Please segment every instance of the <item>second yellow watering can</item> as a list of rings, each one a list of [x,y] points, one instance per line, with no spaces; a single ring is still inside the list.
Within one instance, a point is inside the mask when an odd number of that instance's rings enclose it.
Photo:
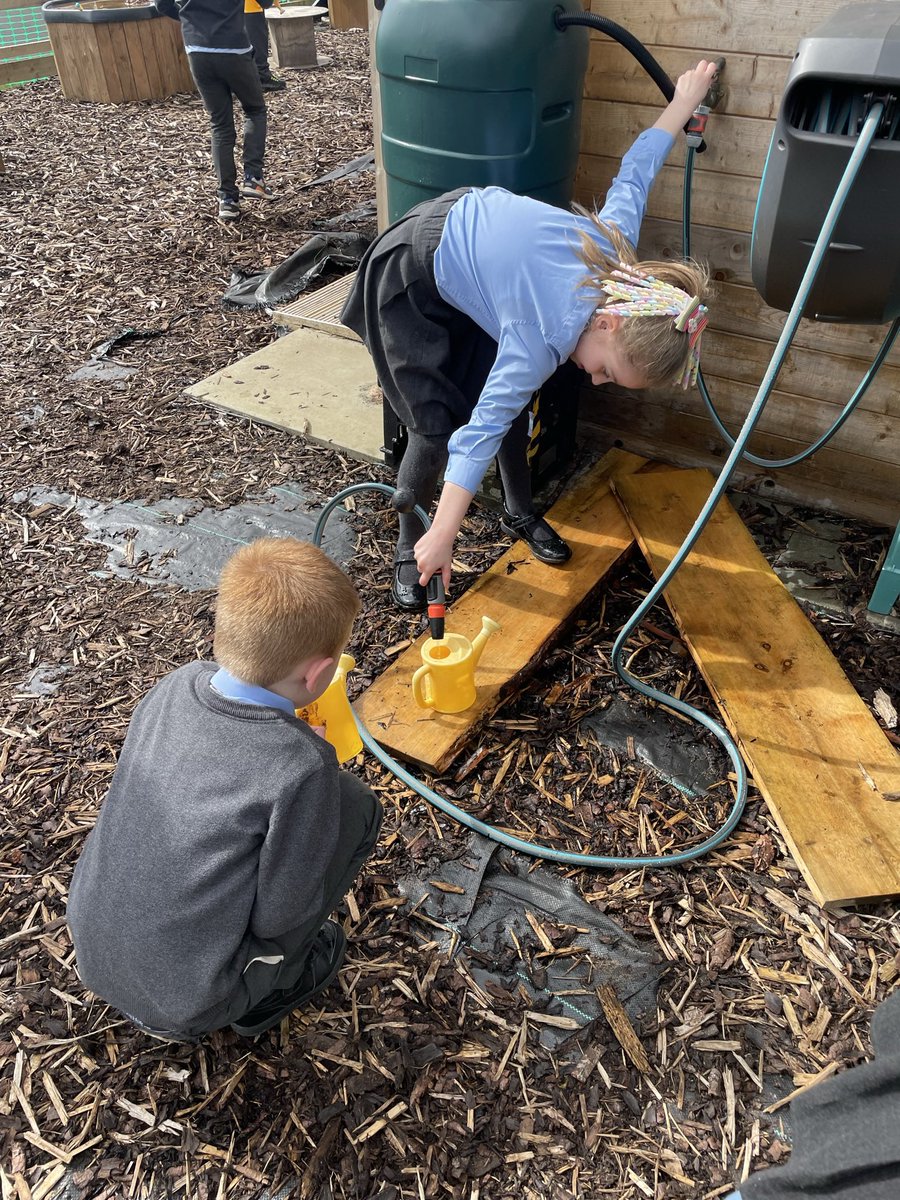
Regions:
[[[350,654],[342,653],[331,682],[319,699],[304,708],[296,710],[296,715],[312,726],[325,726],[325,739],[334,747],[339,763],[343,763],[354,757],[362,750],[363,746],[346,692],[346,674],[355,667],[355,660]]]

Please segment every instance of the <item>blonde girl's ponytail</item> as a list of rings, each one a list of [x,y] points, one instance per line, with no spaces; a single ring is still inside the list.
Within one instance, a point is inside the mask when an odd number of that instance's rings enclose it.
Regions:
[[[685,386],[695,379],[699,356],[699,339],[706,322],[706,301],[710,288],[709,274],[705,267],[693,260],[657,261],[638,261],[634,250],[616,226],[602,223],[596,215],[576,205],[575,210],[589,218],[596,229],[597,236],[582,232],[580,254],[587,273],[580,285],[595,297],[598,309],[620,310],[626,317],[617,333],[617,344],[632,366],[646,376],[648,386],[662,386],[681,378]],[[666,291],[665,313],[651,311],[653,304],[619,304],[611,293],[621,289],[623,277],[647,281],[651,292],[655,284],[677,289],[683,296],[683,304]],[[615,257],[609,256],[598,237],[613,246]]]

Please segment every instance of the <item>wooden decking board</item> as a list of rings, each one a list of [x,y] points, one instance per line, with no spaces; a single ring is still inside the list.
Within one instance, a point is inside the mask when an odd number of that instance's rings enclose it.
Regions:
[[[818,900],[825,905],[846,904],[900,895],[900,759],[826,645],[766,561],[733,508],[723,500],[686,563],[667,587],[666,597],[678,625],[801,871]],[[621,478],[615,485],[641,548],[658,576],[680,546],[713,486],[713,478],[707,471],[677,471]]]
[[[327,332],[356,341],[360,340],[355,332],[340,322],[340,315],[356,273],[352,272],[335,280],[331,283],[273,312],[273,318],[277,324],[292,328],[309,327]]]
[[[410,682],[414,670],[421,664],[420,647],[427,630],[356,701],[353,706],[375,739],[395,755],[440,774],[465,744],[473,728],[494,710],[512,683],[536,663],[563,623],[618,560],[633,546],[633,537],[617,501],[610,492],[608,480],[640,469],[646,460],[614,449],[570,488],[547,515],[560,534],[573,546],[573,558],[563,568],[552,567],[535,560],[521,541],[516,543],[455,603],[449,604],[447,628],[473,639],[481,627],[481,617],[486,614],[501,623],[503,630],[488,639],[476,672],[477,702],[466,712],[450,715],[421,710],[413,701]]]

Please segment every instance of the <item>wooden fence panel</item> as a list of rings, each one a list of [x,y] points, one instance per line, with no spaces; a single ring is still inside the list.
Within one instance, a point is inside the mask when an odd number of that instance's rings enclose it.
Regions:
[[[792,59],[800,41],[843,5],[846,0],[801,0],[776,12],[754,0],[700,0],[688,10],[673,0],[638,7],[623,0],[592,0],[591,10],[618,22],[643,42],[672,78],[702,57],[725,57],[723,100],[709,118],[706,153],[695,158],[692,198],[692,253],[708,264],[717,288],[703,350],[705,376],[724,418],[735,432],[752,403],[786,316],[766,305],[751,285],[750,238],[766,154]],[[830,445],[804,464],[774,474],[746,466],[745,475],[765,478],[767,488],[893,525],[900,513],[900,345],[894,349],[862,403]],[[803,321],[753,445],[765,457],[783,457],[804,448],[838,414],[864,374],[886,331],[886,327],[828,325]],[[586,205],[602,200],[633,137],[655,120],[664,102],[656,86],[630,54],[608,37],[593,31],[585,90],[581,154],[576,175],[575,198]],[[697,394],[674,389],[640,397],[626,397],[585,386],[581,424],[604,445],[612,441],[632,451],[686,464],[722,462],[722,441]],[[644,258],[669,259],[681,256],[684,143],[680,138],[653,186],[638,251]]]

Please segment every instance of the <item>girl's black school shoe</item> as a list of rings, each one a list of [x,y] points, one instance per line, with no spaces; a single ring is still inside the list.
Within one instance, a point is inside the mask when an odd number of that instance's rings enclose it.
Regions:
[[[572,553],[570,546],[563,540],[543,517],[533,513],[522,516],[513,516],[505,510],[500,526],[506,533],[525,542],[538,560],[553,565],[560,565],[568,561]]]
[[[419,570],[412,551],[402,552],[395,558],[391,591],[391,595],[395,605],[403,611],[417,613],[426,611],[427,605],[426,589],[419,583]]]

